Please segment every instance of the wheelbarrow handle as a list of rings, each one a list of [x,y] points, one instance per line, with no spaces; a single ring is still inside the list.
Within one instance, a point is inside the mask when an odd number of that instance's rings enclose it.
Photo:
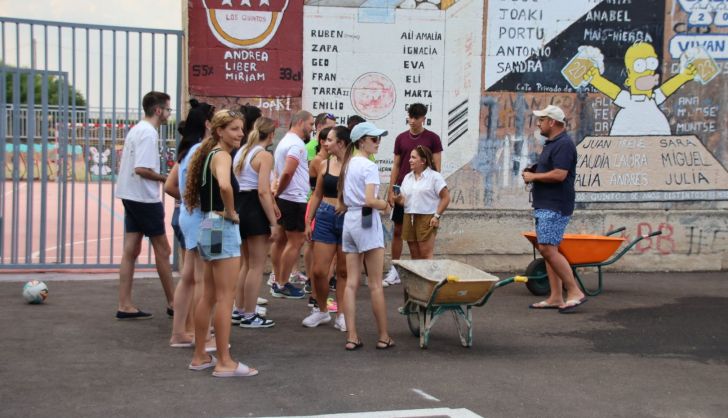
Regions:
[[[500,280],[494,284],[488,292],[483,296],[481,300],[475,303],[474,306],[478,307],[484,305],[488,300],[492,294],[495,289],[515,282],[525,283],[529,280],[527,276],[519,275]]]
[[[609,231],[604,234],[605,236],[609,236],[622,232],[626,230],[626,227],[622,226],[624,227],[622,227],[612,230]]]
[[[642,235],[642,239],[648,238],[660,235],[664,232],[662,230],[658,230],[656,231],[651,233],[647,235]]]

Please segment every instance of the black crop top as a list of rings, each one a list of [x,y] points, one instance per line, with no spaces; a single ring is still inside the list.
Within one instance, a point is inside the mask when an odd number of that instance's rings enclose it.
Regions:
[[[200,208],[202,212],[209,212],[211,206],[210,197],[212,197],[212,211],[224,211],[224,203],[220,191],[219,184],[216,178],[212,175],[211,166],[212,154],[222,150],[218,149],[211,151],[210,162],[204,174],[203,174],[207,180],[204,185],[200,185]],[[237,195],[237,191],[239,188],[237,180],[233,172],[232,164],[231,167],[231,185],[235,195]],[[235,208],[230,209],[235,210]]]
[[[339,176],[336,176],[329,174],[329,164],[330,160],[327,160],[326,171],[323,177],[323,193],[324,197],[331,198],[337,198],[338,194],[338,184]]]

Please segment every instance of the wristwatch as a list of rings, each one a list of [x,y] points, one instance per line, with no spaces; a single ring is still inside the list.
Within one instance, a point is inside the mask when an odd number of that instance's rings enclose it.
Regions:
[[[434,218],[439,220],[440,219],[442,215],[438,213],[436,213],[432,216],[434,216]]]

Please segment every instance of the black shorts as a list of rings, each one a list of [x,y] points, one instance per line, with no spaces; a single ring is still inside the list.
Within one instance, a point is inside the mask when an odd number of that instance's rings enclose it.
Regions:
[[[305,203],[294,202],[279,198],[277,198],[276,201],[282,217],[278,220],[278,224],[283,226],[285,231],[305,232],[305,217],[307,204]]]
[[[148,237],[153,237],[165,234],[164,215],[164,208],[161,202],[149,203],[138,202],[130,200],[122,199],[122,203],[125,209],[125,233],[141,233]]]
[[[185,238],[179,223],[180,207],[176,206],[174,210],[171,222],[172,230],[173,228],[174,235],[182,247],[185,243]]]
[[[250,236],[265,235],[270,235],[271,233],[269,221],[261,204],[257,190],[245,191],[239,193],[240,203],[238,213],[240,221],[239,225],[240,235],[243,240]]]
[[[401,225],[403,224],[404,214],[404,207],[397,204],[395,204],[395,205],[392,212],[392,216],[391,218],[394,224]]]

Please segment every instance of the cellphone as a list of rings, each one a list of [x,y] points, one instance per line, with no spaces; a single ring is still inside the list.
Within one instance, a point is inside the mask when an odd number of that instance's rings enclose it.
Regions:
[[[537,164],[533,163],[535,164],[533,164],[529,166],[524,169],[525,172],[531,172],[535,173],[537,168]]]
[[[392,186],[393,193],[396,197],[397,196],[400,194],[400,185],[396,185],[396,184]]]
[[[211,232],[211,240],[210,253],[214,254],[218,254],[222,253],[222,247],[223,231],[214,229]]]
[[[362,228],[370,228],[372,227],[373,219],[373,209],[370,207],[363,207],[362,210],[362,217],[361,222]]]

